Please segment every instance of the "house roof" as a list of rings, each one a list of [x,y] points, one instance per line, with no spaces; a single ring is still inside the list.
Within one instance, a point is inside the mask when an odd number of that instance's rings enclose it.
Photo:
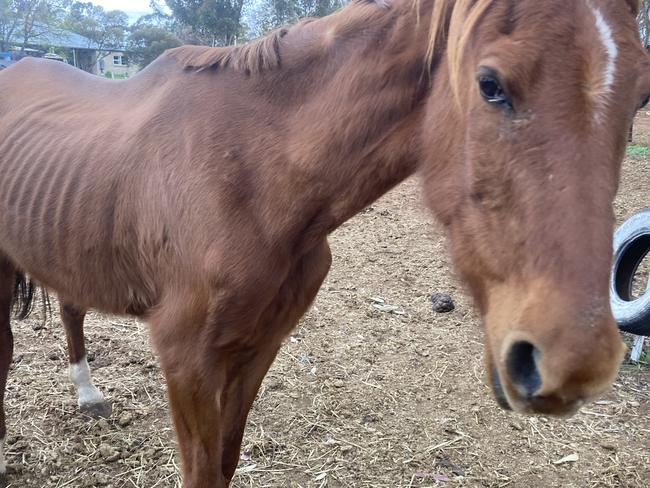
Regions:
[[[98,50],[100,46],[92,40],[81,35],[64,29],[58,29],[46,32],[30,38],[27,45],[34,46],[48,46],[64,48],[79,49],[87,49]],[[15,43],[19,43],[23,41],[16,37],[11,40]]]
[[[91,49],[95,50],[99,49],[99,45],[90,39],[76,33],[65,30],[57,30],[59,31],[46,33],[33,38],[30,40],[30,44],[43,45],[65,48],[82,49]]]

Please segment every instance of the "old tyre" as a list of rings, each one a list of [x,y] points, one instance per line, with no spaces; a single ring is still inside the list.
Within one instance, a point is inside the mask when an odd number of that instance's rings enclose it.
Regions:
[[[639,266],[650,249],[650,209],[644,209],[631,217],[623,223],[615,233],[614,238],[614,255],[613,266],[610,281],[610,300],[613,313],[620,329],[633,334],[650,336],[650,290],[647,285],[643,295],[635,300],[632,295],[632,285],[634,276]]]

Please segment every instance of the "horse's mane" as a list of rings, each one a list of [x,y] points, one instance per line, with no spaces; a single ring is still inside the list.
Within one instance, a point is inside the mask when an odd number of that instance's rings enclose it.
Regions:
[[[280,59],[279,40],[288,32],[288,28],[280,28],[260,38],[242,45],[222,47],[194,46],[188,45],[168,50],[166,54],[174,58],[183,68],[200,71],[206,69],[212,69],[230,66],[236,70],[252,73],[257,73],[272,68],[280,67]]]
[[[429,32],[429,38],[425,62],[429,66],[433,66],[433,61],[441,52],[447,52],[451,86],[457,95],[459,88],[460,73],[464,53],[478,23],[483,15],[495,0],[435,0],[432,11]],[[271,32],[265,36],[242,45],[225,47],[183,46],[168,50],[166,54],[176,59],[183,68],[199,71],[230,66],[236,70],[251,73],[259,73],[269,69],[278,68],[281,64],[280,41],[291,29],[295,29],[316,19],[305,19],[290,27],[284,27]],[[353,0],[346,8],[352,5],[366,5],[370,3],[387,4],[388,0]],[[413,6],[419,14],[423,2],[432,0],[412,0]],[[633,8],[641,4],[641,0],[627,0]]]
[[[173,58],[185,69],[199,71],[210,69],[222,68],[229,66],[235,70],[250,73],[258,73],[281,66],[280,39],[292,30],[298,29],[306,24],[318,20],[314,18],[305,18],[291,26],[279,28],[260,38],[237,46],[215,47],[187,45],[167,50],[164,54]],[[366,6],[370,4],[376,4],[385,8],[391,0],[352,0],[343,10],[356,6]]]

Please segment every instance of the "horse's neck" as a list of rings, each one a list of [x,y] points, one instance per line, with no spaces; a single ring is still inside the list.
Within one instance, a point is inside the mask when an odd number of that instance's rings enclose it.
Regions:
[[[332,72],[324,73],[321,81],[313,84],[314,89],[289,116],[287,124],[291,132],[288,158],[297,169],[301,180],[291,187],[285,206],[294,210],[302,204],[307,207],[312,206],[313,217],[307,225],[321,228],[307,230],[316,233],[332,230],[415,172],[419,156],[418,137],[424,110],[424,100],[428,87],[424,64],[428,27],[427,19],[416,20],[415,10],[403,8],[394,14],[398,17],[376,27],[377,32],[368,32],[374,27],[366,25],[339,42],[345,44],[332,49],[332,56],[340,56],[340,50],[349,53],[347,59],[335,61]]]

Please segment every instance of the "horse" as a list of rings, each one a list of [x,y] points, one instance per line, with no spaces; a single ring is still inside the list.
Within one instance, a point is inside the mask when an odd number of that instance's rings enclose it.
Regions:
[[[408,176],[419,173],[427,205],[446,233],[457,273],[472,297],[483,323],[487,379],[500,406],[522,413],[567,416],[611,386],[625,351],[609,307],[608,278],[612,253],[613,209],[628,128],[650,92],[650,61],[640,42],[636,21],[638,0],[355,0],[335,14],[285,27],[249,43],[232,47],[183,46],[168,51],[126,82],[104,80],[60,63],[26,58],[0,73],[0,388],[4,390],[13,348],[10,313],[17,276],[26,275],[70,305],[80,331],[85,309],[137,316],[149,322],[151,342],[164,372],[181,461],[185,488],[227,488],[235,472],[247,416],[259,387],[285,338],[311,304],[331,265],[327,235]],[[4,406],[0,405],[0,439],[5,439]]]

